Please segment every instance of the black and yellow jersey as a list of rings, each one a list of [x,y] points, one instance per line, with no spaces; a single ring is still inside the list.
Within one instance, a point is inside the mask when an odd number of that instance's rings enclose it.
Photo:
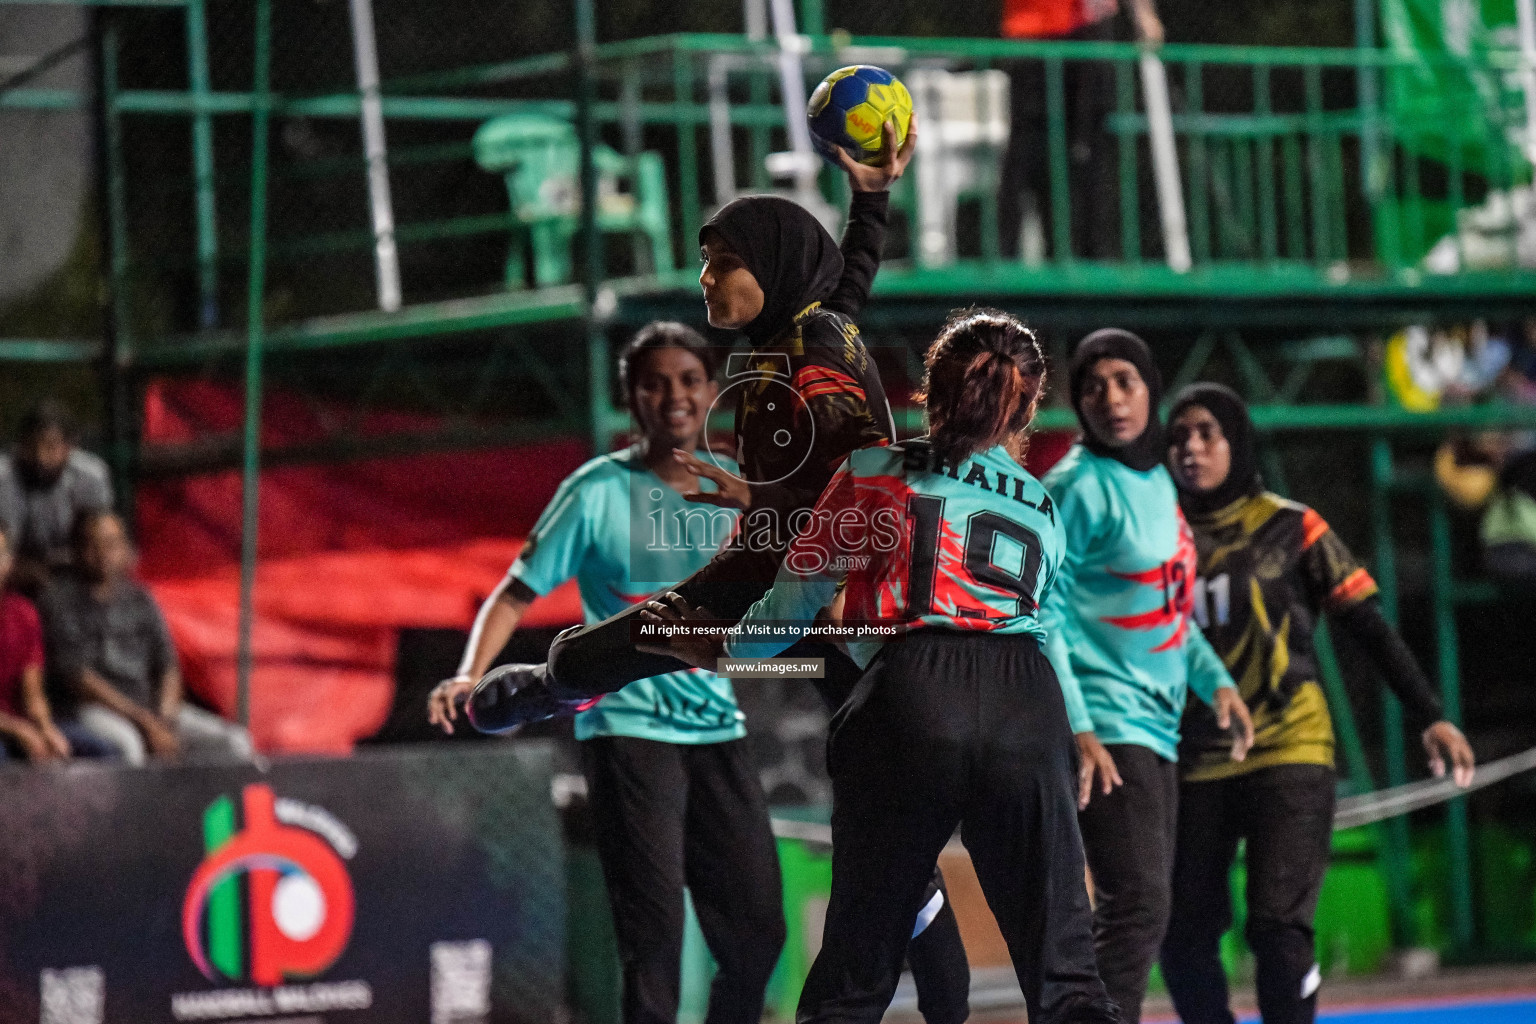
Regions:
[[[1205,634],[1230,671],[1253,715],[1256,743],[1244,762],[1230,760],[1231,735],[1219,728],[1210,707],[1190,701],[1183,719],[1180,759],[1185,779],[1195,781],[1225,778],[1280,764],[1333,764],[1334,736],[1325,695],[1319,683],[1313,636],[1320,612],[1341,613],[1364,604],[1377,594],[1376,582],[1315,510],[1268,492],[1259,492],[1204,517],[1189,515],[1199,557],[1194,613]]]

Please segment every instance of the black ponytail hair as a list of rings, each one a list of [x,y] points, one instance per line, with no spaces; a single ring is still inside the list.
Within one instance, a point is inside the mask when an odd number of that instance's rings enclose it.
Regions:
[[[915,399],[925,405],[932,425],[931,442],[935,450],[949,462],[957,462],[1026,429],[1045,386],[1046,360],[1036,335],[1017,318],[994,308],[972,308],[953,312],[925,356],[925,380]]]

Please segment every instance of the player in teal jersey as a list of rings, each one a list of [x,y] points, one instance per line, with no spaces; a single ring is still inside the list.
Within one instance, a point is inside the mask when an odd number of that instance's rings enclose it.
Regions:
[[[770,657],[793,646],[846,581],[843,627],[894,631],[854,640],[850,651],[866,670],[833,722],[828,751],[833,787],[833,881],[822,946],[802,993],[797,1022],[878,1022],[889,1003],[901,960],[937,857],[958,826],[1007,944],[1034,1023],[1119,1021],[1098,977],[1076,817],[1075,757],[1062,689],[1041,649],[1040,603],[1053,586],[1064,553],[1061,515],[1044,488],[1022,465],[1028,430],[1044,384],[1045,360],[1033,335],[1010,315],[970,310],[951,318],[927,354],[924,400],[933,430],[929,438],[855,451],[839,468],[783,563],[772,589],[751,608],[727,643],[679,636],[662,648],[696,665],[715,666],[719,657]],[[675,591],[648,604],[641,617],[657,625],[689,623],[702,617]]]
[[[1161,394],[1160,376],[1144,341],[1125,331],[1097,331],[1079,344],[1070,369],[1071,396],[1084,436],[1044,478],[1064,528],[1067,552],[1040,620],[1048,635],[1047,652],[1061,682],[1079,750],[1079,824],[1096,892],[1094,929],[1100,973],[1128,1022],[1138,1021],[1148,976],[1168,921],[1178,790],[1176,763],[1180,719],[1189,690],[1213,705],[1223,730],[1234,720],[1241,728],[1232,756],[1240,758],[1253,740],[1250,717],[1223,664],[1190,619],[1196,555],[1192,536],[1180,513],[1174,485],[1162,463],[1164,450],[1157,410]]]
[[[711,1024],[756,1024],[762,1014],[764,991],[786,936],[776,846],[741,714],[728,680],[696,668],[640,679],[596,701],[575,719],[623,969],[623,1018],[627,1024],[676,1024],[684,924],[684,887],[689,889],[707,943],[718,965],[706,1019]],[[682,493],[713,486],[695,477],[671,455],[674,449],[696,450],[717,392],[711,351],[701,336],[681,324],[659,323],[644,328],[626,348],[619,371],[642,436],[632,448],[588,461],[562,483],[497,592],[482,607],[458,674],[433,690],[428,717],[451,733],[461,702],[509,639],[530,603],[572,577],[578,582],[586,622],[602,621],[704,566],[733,529],[735,512],[689,504]]]

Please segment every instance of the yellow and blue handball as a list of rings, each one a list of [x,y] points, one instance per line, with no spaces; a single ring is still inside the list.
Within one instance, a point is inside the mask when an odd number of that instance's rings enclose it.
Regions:
[[[888,121],[895,121],[898,148],[906,140],[912,109],[912,99],[905,85],[888,71],[873,65],[853,65],[833,71],[815,89],[808,102],[807,115],[813,145],[822,156],[835,164],[839,147],[860,163],[875,164],[879,162],[883,145],[883,124]]]

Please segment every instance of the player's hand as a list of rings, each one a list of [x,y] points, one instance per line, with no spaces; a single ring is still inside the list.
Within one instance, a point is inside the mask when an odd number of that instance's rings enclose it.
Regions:
[[[434,687],[428,697],[427,710],[429,723],[440,726],[445,733],[450,735],[454,733],[454,721],[474,689],[477,680],[467,675],[458,675],[442,681]]]
[[[713,504],[721,507],[745,510],[751,506],[752,497],[750,488],[745,480],[695,456],[691,453],[680,449],[673,449],[674,457],[695,476],[711,480],[718,489],[714,492],[695,491],[683,493],[683,498],[692,502]]]
[[[173,728],[167,723],[155,717],[147,717],[139,725],[150,754],[157,757],[175,758],[179,753],[180,747],[179,739]]]
[[[42,733],[34,727],[29,726],[24,728],[18,725],[11,736],[28,761],[39,762],[51,759],[54,755]]]
[[[62,758],[69,758],[73,751],[68,740],[55,724],[51,722],[39,730],[43,740],[52,755]]]
[[[1165,40],[1164,26],[1150,3],[1136,6],[1135,17],[1138,34],[1141,41],[1156,46],[1161,45]]]
[[[1250,711],[1236,688],[1223,687],[1216,690],[1213,705],[1218,725],[1223,730],[1233,734],[1233,744],[1231,750],[1231,760],[1238,762],[1243,761],[1256,740]]]
[[[1108,795],[1115,786],[1123,784],[1116,765],[1111,755],[1092,731],[1075,734],[1080,753],[1079,776],[1079,810],[1086,809],[1093,793],[1095,774],[1099,777],[1102,794]]]
[[[918,134],[917,116],[914,112],[909,119],[907,136],[899,148],[896,143],[897,133],[894,121],[887,121],[882,128],[884,138],[881,163],[874,165],[860,164],[839,146],[836,151],[838,160],[848,177],[851,189],[855,192],[876,192],[888,190],[892,184],[902,176],[914,153]]]
[[[1458,787],[1467,788],[1472,782],[1475,771],[1475,756],[1463,733],[1449,721],[1441,720],[1428,727],[1422,734],[1422,741],[1429,758],[1429,766],[1434,778],[1445,777],[1447,758],[1451,762],[1453,779]]]
[[[674,635],[652,644],[637,644],[637,650],[672,657],[699,668],[712,672],[716,670],[722,651],[722,642],[717,636],[698,636]],[[654,625],[681,625],[709,620],[702,610],[693,608],[679,593],[668,591],[643,604],[640,614],[642,622]]]

